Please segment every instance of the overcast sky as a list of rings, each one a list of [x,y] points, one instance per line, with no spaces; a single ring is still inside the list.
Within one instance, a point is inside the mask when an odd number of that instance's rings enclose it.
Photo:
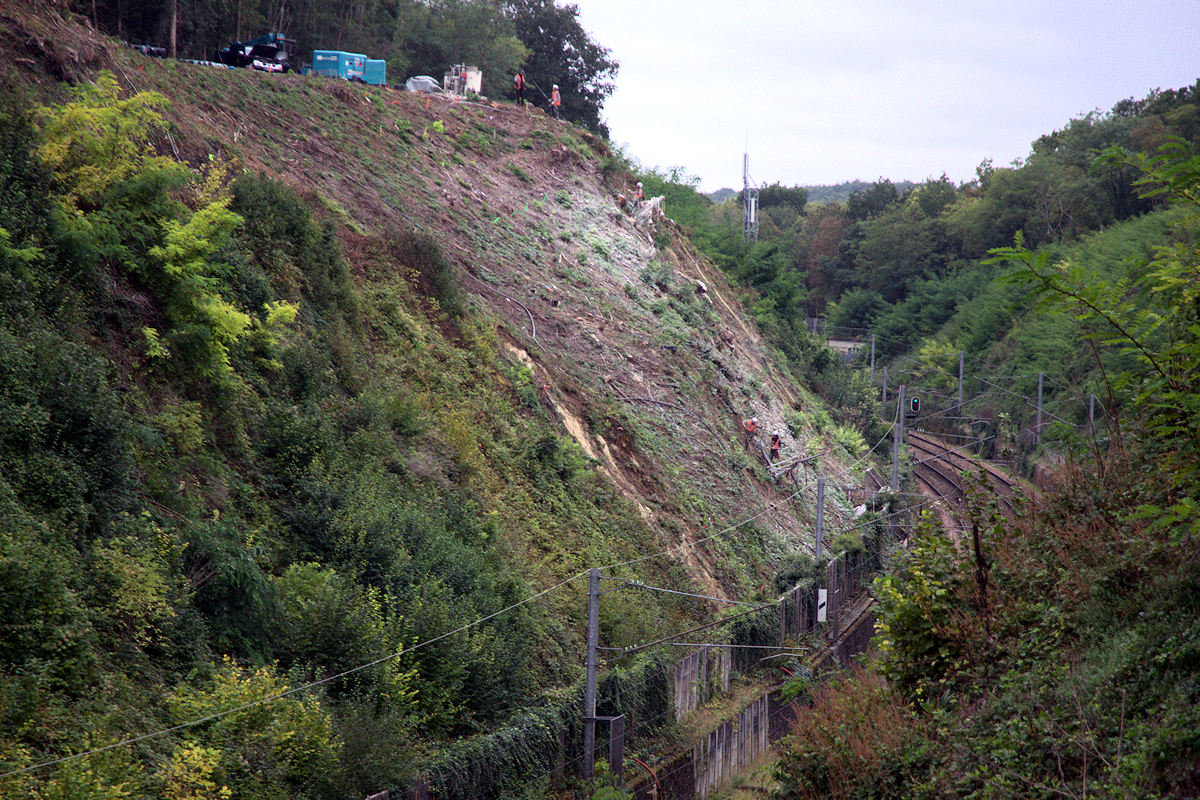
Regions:
[[[615,91],[602,110],[613,140],[646,167],[680,166],[700,178],[703,191],[742,186],[742,154],[749,138],[751,178],[761,184],[808,185],[880,178],[919,181],[944,174],[957,183],[971,179],[985,157],[1000,167],[1027,155],[1031,141],[1094,109],[1107,110],[1124,97],[1144,97],[1149,91],[1193,85],[1200,76],[1200,0],[956,0],[919,2],[860,0],[559,0],[578,5],[583,27],[621,63]]]

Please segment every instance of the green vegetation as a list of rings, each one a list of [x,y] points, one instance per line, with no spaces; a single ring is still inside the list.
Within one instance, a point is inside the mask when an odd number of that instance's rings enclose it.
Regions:
[[[1051,319],[1068,318],[1095,344],[1095,359],[1123,353],[1122,367],[1107,373],[1115,407],[1124,409],[1119,431],[1084,464],[1061,472],[1059,490],[1045,499],[1038,514],[1007,521],[981,495],[970,498],[972,529],[957,549],[929,522],[918,530],[896,574],[877,581],[879,654],[871,672],[851,676],[843,683],[814,693],[778,766],[779,798],[958,797],[1180,797],[1195,794],[1200,723],[1198,599],[1197,496],[1200,491],[1195,405],[1200,364],[1194,275],[1200,262],[1200,161],[1189,142],[1173,138],[1154,157],[1110,149],[1104,159],[1114,167],[1136,169],[1144,191],[1176,201],[1174,234],[1123,280],[1112,280],[1106,263],[1075,260],[1049,248],[1033,253],[1021,243],[994,251],[996,259],[1015,263],[1009,283],[1031,286],[1039,309]]]
[[[347,797],[403,787],[419,773],[443,796],[536,797],[549,792],[549,765],[577,756],[582,604],[573,578],[590,565],[684,590],[751,596],[813,583],[823,568],[795,545],[810,509],[772,503],[771,518],[741,525],[748,493],[768,488],[766,471],[728,433],[749,406],[789,427],[797,452],[848,464],[883,436],[877,386],[808,332],[806,316],[880,333],[880,351],[927,393],[953,391],[950,360],[965,351],[969,370],[1015,376],[965,427],[1032,463],[1042,453],[1021,437],[1032,374],[1047,373],[1053,403],[1081,385],[1104,389],[1104,435],[1083,438],[1078,411],[1060,411],[1042,446],[1069,459],[1062,491],[1032,518],[1010,523],[973,497],[975,526],[957,549],[927,526],[897,573],[879,584],[882,658],[874,673],[814,695],[813,715],[780,768],[781,796],[1041,796],[1056,792],[1158,797],[1194,793],[1196,632],[1195,240],[1193,212],[1165,197],[1195,198],[1196,90],[1162,93],[1069,123],[1012,170],[982,165],[974,183],[873,184],[817,208],[802,187],[764,186],[760,242],[742,242],[738,203],[713,204],[681,169],[641,176],[678,223],[659,226],[651,261],[591,180],[596,170],[614,194],[629,183],[628,163],[596,137],[521,112],[522,131],[463,103],[440,116],[352,84],[211,74],[150,62],[130,92],[110,74],[84,75],[76,87],[22,83],[28,60],[8,61],[0,131],[0,726],[0,795],[19,797]],[[508,16],[517,5],[415,3],[401,26],[372,24],[400,6],[356,7],[374,51],[412,65],[446,60],[441,42],[486,41],[489,75],[536,57]],[[618,648],[712,620],[708,609],[675,596],[609,593],[599,615],[604,644]],[[602,678],[600,714],[626,713],[650,729],[667,719],[666,655],[626,658]],[[577,79],[606,81],[605,52],[578,47],[574,10],[522,4],[523,18],[554,12],[548,40],[585,54]],[[768,338],[763,359],[723,345],[721,326],[740,299]],[[779,620],[772,609],[731,625],[734,642],[774,645]],[[249,136],[215,131],[210,109],[281,119]],[[832,537],[850,560],[878,557],[878,527]],[[692,240],[735,282],[734,298],[694,255]],[[98,47],[81,70],[141,57]],[[565,90],[583,120],[605,94]],[[227,33],[199,27],[186,9],[187,46]],[[334,29],[329,12],[301,6],[296,19]],[[828,499],[826,519],[848,517],[846,498]],[[690,542],[686,559],[641,559]],[[1113,142],[1135,151],[1093,158]],[[256,172],[271,164],[290,184]],[[580,159],[588,169],[546,169]]]
[[[870,443],[883,431],[865,429],[878,416],[870,392],[834,364],[835,358],[804,331],[804,318],[822,318],[844,337],[874,335],[877,360],[889,366],[889,383],[931,396],[951,397],[957,393],[958,354],[962,352],[971,424],[942,424],[946,433],[982,440],[988,457],[1000,450],[1028,471],[1037,457],[1035,440],[1019,435],[1035,422],[1028,398],[1036,397],[1038,373],[1044,374],[1044,408],[1063,425],[1047,427],[1042,438],[1055,447],[1079,436],[1070,431],[1087,423],[1088,393],[1097,394],[1099,414],[1109,426],[1120,412],[1104,389],[1106,376],[1126,368],[1132,356],[1111,348],[1095,357],[1086,343],[1090,329],[1070,315],[1047,317],[1030,314],[1032,286],[1004,278],[1018,271],[1006,261],[989,258],[990,251],[1012,245],[1015,237],[1051,260],[1083,265],[1115,286],[1130,285],[1155,248],[1172,238],[1178,210],[1167,207],[1161,194],[1138,192],[1139,167],[1127,160],[1098,157],[1113,145],[1150,158],[1164,142],[1198,143],[1199,84],[1119,102],[1107,113],[1092,112],[1033,142],[1029,158],[1005,168],[982,162],[973,181],[955,187],[945,176],[905,188],[884,179],[850,193],[845,202],[808,203],[805,188],[773,185],[760,188],[759,242],[742,242],[740,195],[717,204],[694,190],[696,181],[679,168],[642,175],[648,194],[666,196],[665,210],[703,251],[747,292],[744,301],[797,376],[807,376],[820,395],[839,411],[839,422],[856,427]],[[946,400],[929,410],[945,411]]]
[[[494,325],[473,312],[435,236],[391,229],[357,241],[356,277],[343,255],[344,213],[318,218],[287,186],[215,158],[199,169],[155,153],[151,146],[170,104],[155,93],[122,96],[112,75],[103,74],[59,104],[31,112],[9,104],[0,118],[0,220],[0,615],[0,773],[220,714],[209,722],[0,780],[4,797],[342,797],[400,786],[443,743],[502,725],[543,690],[576,691],[577,610],[559,596],[517,609],[450,639],[440,635],[522,601],[536,591],[533,576],[562,580],[589,564],[622,561],[649,542],[643,521],[540,405],[536,389],[500,356]],[[605,631],[617,646],[688,619],[681,603],[642,597],[642,625]],[[627,708],[637,694],[625,688],[613,707]],[[497,767],[494,786],[520,777]],[[275,702],[234,710],[277,694]]]

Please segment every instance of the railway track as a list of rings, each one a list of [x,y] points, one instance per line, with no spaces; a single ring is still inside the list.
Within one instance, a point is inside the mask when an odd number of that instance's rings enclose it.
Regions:
[[[956,512],[955,517],[959,519],[965,518],[967,513],[962,473],[977,473],[982,467],[988,490],[995,498],[1000,512],[1009,519],[1016,517],[1016,503],[1019,493],[1017,483],[997,467],[923,432],[908,430],[905,434],[913,460],[914,472],[918,480],[931,488],[933,494],[943,499]],[[952,492],[946,489],[947,483],[954,487]]]
[[[910,442],[910,456],[914,477],[921,488],[921,493],[934,499],[933,507],[947,531],[962,531],[964,526],[963,520],[966,516],[965,496],[956,473],[947,470],[945,464],[941,462],[935,449],[921,446]]]

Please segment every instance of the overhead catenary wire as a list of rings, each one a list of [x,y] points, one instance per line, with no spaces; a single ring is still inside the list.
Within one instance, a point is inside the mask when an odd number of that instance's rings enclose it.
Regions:
[[[609,660],[615,661],[670,640],[682,636],[734,621],[741,618],[767,609],[776,607],[776,600],[768,603],[764,603],[743,612],[715,620],[681,631],[674,633],[651,642],[627,647],[621,649],[621,655]]]
[[[658,587],[652,586],[636,580],[624,580],[623,582],[627,585],[635,588],[639,588],[657,592],[683,596],[723,603],[751,606],[755,604],[734,600],[714,597]]]
[[[676,633],[657,641],[623,649],[604,647],[598,649],[609,651],[620,651],[622,655],[605,661],[610,663],[654,646],[718,646],[726,648],[770,649],[778,651],[780,655],[802,655],[809,652],[798,648],[779,647],[772,645],[753,645],[671,642],[668,639],[735,621],[739,618],[777,607],[777,601],[752,606],[751,610],[710,622],[698,627]],[[521,784],[522,789],[540,781],[563,769],[583,762],[588,754],[583,754],[555,766],[535,776]],[[674,713],[671,707],[651,717],[640,719],[641,726],[651,726]],[[876,518],[852,527],[846,530],[873,524],[887,518],[905,513],[921,506],[915,505],[891,513],[880,518]],[[451,769],[454,774],[461,774],[468,771],[471,766],[489,759],[485,756],[470,762],[454,765]],[[641,680],[640,686],[648,686],[652,677],[646,676]],[[439,776],[444,774],[441,767],[432,768]],[[616,578],[607,578],[611,580],[621,580]]]
[[[603,566],[599,569],[609,570],[680,552],[694,547],[705,542],[718,538],[773,511],[801,494],[806,489],[816,484],[809,482],[777,502],[769,504],[761,510],[708,536],[699,539],[695,539],[652,554],[629,560]],[[848,467],[840,472],[834,473],[833,476],[846,475],[855,467],[864,461],[884,441],[891,435],[890,430],[865,454]]]

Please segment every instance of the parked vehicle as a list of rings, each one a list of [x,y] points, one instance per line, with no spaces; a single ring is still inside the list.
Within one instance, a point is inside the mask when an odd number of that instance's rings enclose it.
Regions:
[[[368,59],[366,55],[342,51],[322,50],[313,51],[312,72],[323,76],[352,81],[363,81]]]
[[[363,79],[368,85],[387,86],[386,73],[386,60],[380,59],[371,59],[367,58]]]
[[[231,43],[217,53],[217,61],[231,67],[248,67],[273,72],[287,72],[294,68],[292,63],[297,53],[297,41],[279,33],[268,33],[250,40]]]

